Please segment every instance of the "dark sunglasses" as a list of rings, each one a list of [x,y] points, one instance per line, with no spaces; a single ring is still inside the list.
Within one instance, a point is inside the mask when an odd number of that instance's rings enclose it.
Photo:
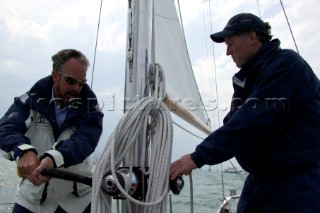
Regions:
[[[71,76],[65,74],[61,72],[58,73],[61,74],[64,76],[64,80],[70,85],[74,85],[78,83],[80,85],[78,86],[83,86],[85,85],[87,80],[79,80]]]

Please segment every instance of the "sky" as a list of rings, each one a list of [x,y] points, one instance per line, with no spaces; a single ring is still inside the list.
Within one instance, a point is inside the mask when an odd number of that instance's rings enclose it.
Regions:
[[[0,0],[0,115],[2,116],[13,102],[13,98],[26,92],[37,80],[50,74],[52,65],[51,56],[61,49],[72,48],[80,50],[87,56],[91,63],[88,71],[87,78],[98,98],[99,103],[103,106],[104,118],[104,130],[98,147],[100,151],[123,114],[122,102],[124,87],[126,52],[127,9],[128,0],[103,0],[94,69],[93,65],[101,0],[57,0],[53,1],[45,0]],[[271,24],[273,37],[281,39],[281,48],[296,49],[284,14],[279,1],[261,0],[218,0],[180,0],[179,2],[189,54],[196,80],[203,98],[211,97],[213,92],[219,103],[219,107],[211,119],[214,123],[213,128],[217,128],[227,110],[231,99],[232,91],[231,76],[238,71],[231,58],[225,55],[225,44],[213,44],[208,36],[212,33],[222,30],[229,19],[234,15],[241,12],[252,12]],[[318,28],[320,16],[320,11],[317,0],[282,0],[300,55],[311,65],[317,75],[320,76],[319,64],[320,32]],[[188,134],[179,128],[175,128],[172,161],[185,154],[192,152],[201,139]],[[111,107],[110,102],[114,97],[116,101],[115,108]],[[178,122],[182,121],[175,117]],[[198,133],[203,137],[203,133]]]

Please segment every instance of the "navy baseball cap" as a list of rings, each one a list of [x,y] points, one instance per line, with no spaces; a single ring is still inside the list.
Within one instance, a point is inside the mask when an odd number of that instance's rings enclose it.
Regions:
[[[239,32],[243,30],[252,30],[257,31],[262,33],[266,33],[268,32],[265,26],[265,23],[258,17],[250,13],[240,13],[240,14],[233,16],[228,22],[223,31],[218,32],[210,35],[211,39],[215,42],[220,43],[224,42],[224,38],[231,35]]]

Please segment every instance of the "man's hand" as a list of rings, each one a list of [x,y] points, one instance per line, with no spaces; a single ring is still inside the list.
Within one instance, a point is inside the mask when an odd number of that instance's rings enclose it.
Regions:
[[[22,156],[17,163],[17,173],[19,176],[20,177],[25,178],[29,178],[31,174],[40,163],[40,162],[37,155],[34,151],[26,151]]]
[[[41,175],[41,171],[46,168],[52,168],[54,167],[54,163],[50,157],[46,157],[40,162],[36,153],[32,151],[26,151],[19,160],[17,164],[17,173],[19,177],[26,178],[35,185],[40,185],[50,180],[51,179],[50,177],[46,177]]]
[[[170,168],[170,179],[173,180],[179,175],[181,174],[188,175],[192,172],[193,169],[197,168],[196,164],[194,162],[191,157],[191,154],[189,154],[184,156],[183,156],[175,162],[171,163]]]
[[[50,177],[42,176],[41,173],[45,168],[52,168],[54,167],[54,163],[53,161],[50,157],[46,157],[42,159],[39,166],[33,171],[29,179],[34,185],[40,185],[44,183],[49,181],[52,178]]]

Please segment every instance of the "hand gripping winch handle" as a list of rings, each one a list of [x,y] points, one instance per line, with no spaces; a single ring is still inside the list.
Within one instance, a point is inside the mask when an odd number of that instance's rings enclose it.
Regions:
[[[84,184],[92,187],[92,178],[90,177],[85,176],[77,174],[63,170],[55,168],[44,168],[46,169],[42,170],[41,175],[48,177],[51,177],[65,180],[72,181]]]

